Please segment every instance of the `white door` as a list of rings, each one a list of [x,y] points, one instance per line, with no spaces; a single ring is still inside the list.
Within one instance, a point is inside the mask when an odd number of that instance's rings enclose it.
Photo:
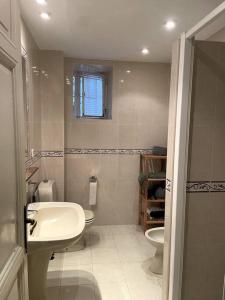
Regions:
[[[24,249],[24,233],[23,209],[25,198],[24,144],[23,123],[23,114],[21,70],[19,9],[17,0],[0,0],[0,300],[24,300],[28,299],[28,290],[26,277],[26,255]]]

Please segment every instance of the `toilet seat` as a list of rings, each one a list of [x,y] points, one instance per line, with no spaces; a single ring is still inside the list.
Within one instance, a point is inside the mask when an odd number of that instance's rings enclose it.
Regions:
[[[95,218],[93,211],[89,210],[84,210],[85,218],[85,223],[88,224],[93,223],[93,222]]]

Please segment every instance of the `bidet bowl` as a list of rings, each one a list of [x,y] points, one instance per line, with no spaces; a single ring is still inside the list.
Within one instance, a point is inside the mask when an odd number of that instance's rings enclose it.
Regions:
[[[145,234],[146,237],[153,246],[157,248],[163,249],[164,243],[164,227],[155,227],[157,228],[153,228],[146,231]]]
[[[145,234],[145,235],[148,240],[156,249],[156,251],[154,257],[151,258],[151,262],[150,269],[153,273],[160,274],[162,274],[163,270],[163,257],[164,237],[164,227],[156,227],[158,228],[153,228],[146,231]]]

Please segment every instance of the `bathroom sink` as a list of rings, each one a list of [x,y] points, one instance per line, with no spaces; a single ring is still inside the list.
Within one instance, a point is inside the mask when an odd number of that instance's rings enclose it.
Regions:
[[[40,202],[38,203],[33,203],[28,205],[28,217],[36,221],[35,225],[28,224],[27,228],[27,232],[28,252],[37,250],[41,250],[50,249],[53,251],[62,248],[67,245],[76,241],[81,235],[84,229],[85,225],[85,217],[84,212],[81,206],[75,203],[63,202]]]
[[[53,252],[56,250],[65,248],[77,242],[80,238],[85,227],[85,215],[81,206],[75,203],[63,202],[41,202],[37,203],[28,204],[27,211],[27,219],[30,223],[27,226],[28,263],[28,269],[29,289],[30,299],[35,300],[47,300],[46,291],[47,272],[49,261]]]

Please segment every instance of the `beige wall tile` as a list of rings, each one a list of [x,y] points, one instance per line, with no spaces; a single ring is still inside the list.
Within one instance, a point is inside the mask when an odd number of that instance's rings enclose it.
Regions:
[[[225,224],[224,218],[223,218],[225,206],[223,193],[197,193],[193,194],[188,194],[187,201],[187,205],[186,220],[187,218],[185,241],[184,271],[183,282],[183,291],[184,299],[222,299],[222,289],[224,277],[225,253],[225,244],[221,237],[221,233],[220,229],[224,228]],[[202,287],[203,291],[199,288]]]
[[[211,168],[212,153],[213,145],[212,140],[213,134],[213,130],[211,126],[196,126],[191,129],[190,133],[189,148],[189,152],[188,175],[188,181],[208,180],[212,179],[211,176],[212,171]]]
[[[42,157],[41,160],[41,164],[42,178],[45,179],[54,179],[56,182],[57,197],[56,201],[64,201],[64,157]]]
[[[62,52],[58,51],[54,51],[40,50],[40,57],[41,71],[48,74],[47,79],[42,73],[41,80],[41,96],[42,114],[41,112],[42,120],[42,150],[57,150],[64,149],[64,57]]]
[[[43,121],[42,124],[42,150],[50,150],[54,151],[55,150],[59,150],[63,151],[64,149],[64,122],[49,122]]]
[[[169,86],[170,64],[133,63],[119,62],[88,61],[65,58],[65,76],[71,77],[75,63],[93,63],[109,65],[113,67],[112,114],[112,120],[78,120],[72,115],[71,86],[65,86],[65,147],[83,148],[122,149],[137,149],[148,148],[154,145],[167,145],[167,133]],[[139,156],[121,155],[66,155],[66,200],[74,199],[88,209],[89,175],[98,175],[98,205],[94,209],[96,216],[96,224],[136,224],[138,216],[138,192]],[[130,74],[125,73],[127,69],[131,70]],[[119,81],[123,79],[123,84]]]
[[[138,195],[139,187],[137,177],[138,177],[139,161],[138,156],[116,155],[66,155],[66,200],[79,203],[85,208],[90,208],[88,202],[89,192],[89,177],[93,175],[97,176],[98,180],[97,205],[91,208],[95,211],[96,219],[96,224],[136,224],[138,216]]]
[[[40,89],[40,77],[35,74],[33,67],[35,66],[38,70],[40,65],[39,56],[39,49],[36,43],[28,29],[22,19],[21,22],[21,43],[23,48],[26,52],[26,59],[25,57],[26,62],[27,74],[28,78],[26,86],[27,86],[27,97],[29,110],[28,115],[28,128],[29,150],[33,149],[36,151],[40,151],[41,147],[41,112]]]
[[[72,113],[72,86],[65,85],[65,104],[66,140],[66,147],[101,148],[137,148],[150,147],[157,143],[166,144],[167,136],[168,110],[170,64],[144,63],[135,63],[94,61],[80,60],[69,58],[65,58],[65,76],[72,77],[73,67],[75,63],[92,63],[104,64],[112,66],[113,70],[112,107],[112,120],[80,120],[75,118]],[[137,135],[150,123],[154,128],[155,134],[151,136],[151,139],[141,139],[137,140]],[[127,69],[131,70],[130,74],[125,73]],[[162,135],[162,127],[165,130]],[[124,83],[119,82],[123,79]],[[159,136],[162,136],[160,140]]]
[[[198,42],[195,51],[195,58],[193,83],[191,128],[189,154],[189,180],[198,181],[225,181],[225,166],[224,153],[225,149],[223,136],[225,127],[224,116],[225,103],[224,105],[225,90],[224,86],[225,72],[224,53],[225,47],[225,43]],[[223,239],[225,223],[224,213],[225,209],[224,192],[219,193],[212,192],[208,193],[201,193],[187,194],[186,224],[185,237],[184,269],[183,276],[183,299],[203,300],[222,299],[222,290],[224,278],[225,254],[225,244]]]

